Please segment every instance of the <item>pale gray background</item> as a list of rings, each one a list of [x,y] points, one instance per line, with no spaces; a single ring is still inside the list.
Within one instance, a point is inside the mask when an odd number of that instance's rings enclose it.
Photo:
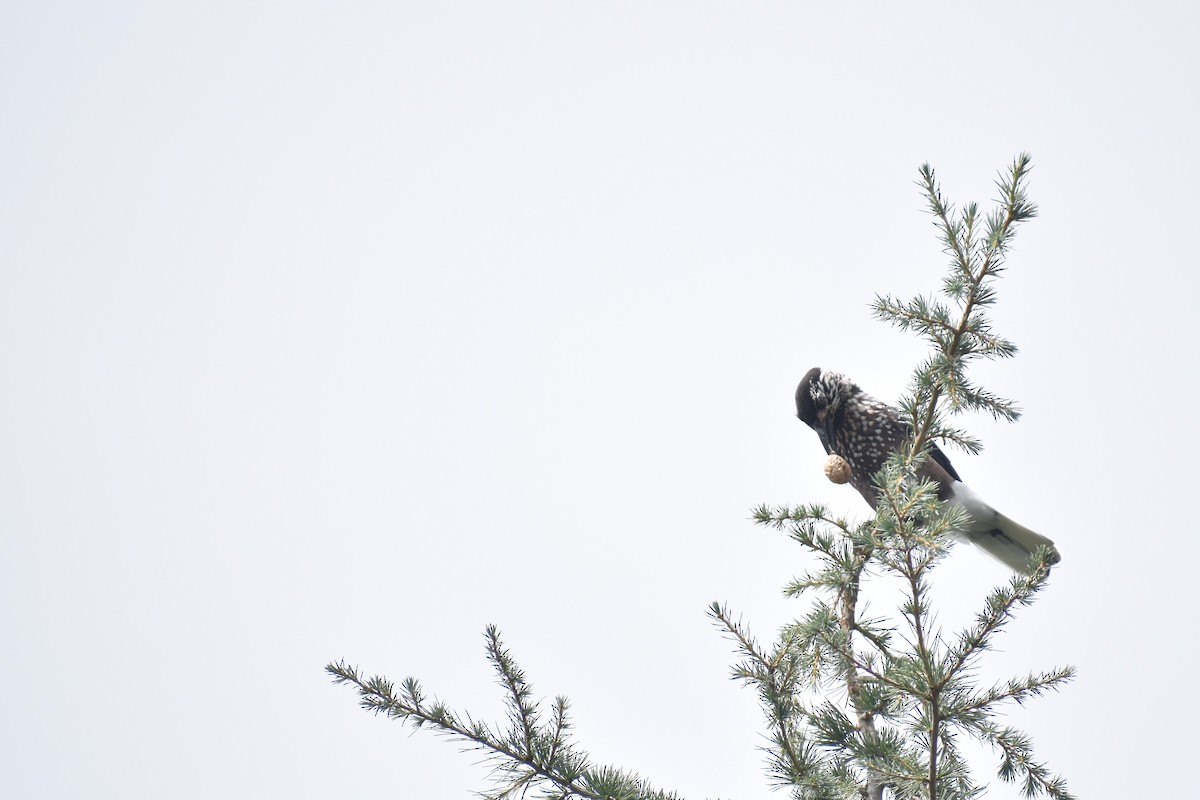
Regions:
[[[1023,352],[976,375],[1028,409],[1019,426],[967,420],[989,450],[955,462],[981,495],[1058,542],[1065,556],[1049,590],[1004,639],[983,677],[1075,662],[1081,677],[1065,691],[1011,714],[1082,798],[1176,796],[1195,741],[1188,706],[1198,601],[1193,552],[1197,372],[1195,351],[1198,13],[1192,4],[942,3],[239,3],[5,3],[0,18],[0,796],[7,798],[464,798],[486,785],[475,755],[357,710],[352,692],[329,685],[321,666],[339,657],[398,679],[413,673],[443,699],[492,719],[502,714],[479,634],[496,622],[542,696],[570,695],[583,746],[690,798],[767,798],[755,695],[727,680],[733,654],[703,613],[712,599],[728,601],[764,639],[805,607],[778,590],[809,564],[800,547],[747,521],[753,504],[824,500],[861,516],[861,499],[823,479],[819,442],[793,418],[794,383],[813,364],[844,370],[879,397],[898,397],[923,347],[868,317],[874,291],[907,295],[936,287],[945,263],[914,183],[920,162],[933,162],[953,199],[991,201],[995,172],[1026,148],[1037,162],[1029,187],[1043,214],[1020,233],[995,319]],[[965,621],[1004,568],[961,548],[938,580],[948,625]]]

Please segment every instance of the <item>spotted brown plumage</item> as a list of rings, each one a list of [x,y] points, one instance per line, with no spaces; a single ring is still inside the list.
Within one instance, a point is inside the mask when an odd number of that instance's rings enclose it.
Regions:
[[[874,509],[877,505],[877,491],[872,481],[890,455],[900,449],[911,433],[897,409],[870,396],[841,373],[813,368],[801,380],[796,393],[797,416],[817,433],[827,454],[839,454],[850,464],[852,471],[850,483]],[[1038,546],[1050,546],[1054,563],[1060,558],[1051,540],[1016,523],[985,503],[966,486],[946,455],[935,445],[930,445],[929,456],[920,467],[919,474],[937,483],[939,500],[960,504],[972,520],[965,530],[956,532],[1015,570],[1028,571],[1029,558]]]

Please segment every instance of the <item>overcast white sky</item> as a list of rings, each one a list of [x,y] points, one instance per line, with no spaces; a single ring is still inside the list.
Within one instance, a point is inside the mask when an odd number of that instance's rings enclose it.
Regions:
[[[487,785],[477,758],[434,736],[366,715],[321,669],[335,658],[399,679],[412,673],[450,704],[495,720],[503,711],[481,648],[483,626],[496,622],[541,695],[573,698],[580,745],[689,798],[768,798],[756,697],[728,679],[733,652],[704,616],[710,600],[728,601],[764,639],[805,608],[778,591],[809,564],[800,546],[748,522],[754,504],[822,501],[863,516],[857,493],[824,480],[818,440],[794,418],[793,386],[811,365],[843,370],[878,397],[899,396],[922,345],[869,318],[872,294],[934,290],[945,262],[913,181],[923,160],[934,163],[952,199],[991,201],[993,176],[1023,149],[1036,158],[1029,190],[1043,213],[1018,235],[995,321],[1023,352],[976,375],[1027,410],[1018,426],[967,420],[989,449],[954,462],[980,495],[1057,542],[1065,558],[1041,602],[1024,613],[984,671],[986,678],[1074,662],[1077,682],[1010,715],[1082,798],[1174,797],[1195,738],[1187,704],[1200,592],[1194,574],[1196,196],[1200,12],[1187,3],[1094,4],[239,2],[5,3],[0,16],[0,796],[7,798],[464,798]],[[938,581],[948,625],[966,620],[1005,568],[960,547]]]

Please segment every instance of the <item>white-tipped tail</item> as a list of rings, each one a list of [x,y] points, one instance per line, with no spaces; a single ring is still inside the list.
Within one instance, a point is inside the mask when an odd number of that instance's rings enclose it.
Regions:
[[[955,482],[952,487],[953,495],[951,502],[957,502],[970,514],[972,521],[968,529],[959,532],[960,536],[974,544],[1015,571],[1029,573],[1029,562],[1035,550],[1044,546],[1052,551],[1051,560],[1054,564],[1061,558],[1052,541],[1006,517],[984,502],[963,483]]]

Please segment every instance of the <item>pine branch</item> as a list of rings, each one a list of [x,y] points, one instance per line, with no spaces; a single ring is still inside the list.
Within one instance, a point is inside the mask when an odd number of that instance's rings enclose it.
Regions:
[[[524,749],[521,759],[526,760],[533,758],[532,746],[537,737],[538,727],[538,715],[536,707],[530,702],[531,689],[522,670],[517,666],[499,640],[497,628],[489,625],[485,631],[488,658],[500,677],[500,683],[507,691],[507,703],[513,727],[511,737],[512,741],[519,742]]]
[[[954,223],[950,221],[951,208],[943,199],[932,168],[927,164],[921,167],[922,184],[931,211],[938,219],[947,253],[953,256],[952,272],[955,276],[948,282],[953,295],[962,305],[958,323],[935,339],[935,343],[948,364],[960,364],[968,354],[981,352],[963,343],[980,330],[980,318],[976,313],[977,307],[994,304],[995,291],[987,282],[1002,270],[1004,255],[1018,224],[1035,216],[1037,208],[1026,198],[1024,186],[1031,164],[1030,156],[1023,154],[1015,160],[1006,177],[998,181],[1003,208],[988,217],[985,245],[976,248],[973,236],[976,213],[974,206],[969,206],[962,222]],[[936,404],[946,390],[954,392],[958,383],[952,370],[942,371],[930,391],[924,417],[916,426],[912,450],[923,453],[936,417]],[[876,313],[904,327],[913,323],[910,317],[891,315],[877,304]],[[1015,352],[1015,347],[1006,342],[996,352]],[[970,406],[971,397],[955,401]],[[996,413],[1001,413],[1004,404],[996,404]]]
[[[991,638],[1012,619],[1015,609],[1032,603],[1037,592],[1045,586],[1049,577],[1049,553],[1035,554],[1033,571],[1029,575],[1021,574],[1013,575],[1008,586],[995,588],[987,599],[984,610],[978,615],[974,624],[959,635],[957,644],[947,655],[946,673],[953,675],[964,669],[989,645]]]
[[[474,722],[468,715],[461,718],[440,702],[427,702],[417,680],[407,677],[398,693],[392,683],[381,676],[366,678],[343,661],[325,666],[336,684],[351,685],[358,692],[362,708],[420,727],[428,726],[485,753],[493,765],[493,776],[499,787],[485,796],[490,800],[525,797],[530,790],[536,790],[542,798],[594,800],[678,800],[676,795],[654,790],[638,776],[608,767],[591,768],[588,758],[574,749],[569,740],[569,707],[565,698],[555,698],[550,721],[543,724],[528,681],[501,641],[496,629],[489,625],[486,634],[488,657],[497,673],[499,683],[505,688],[510,720],[510,731],[503,736],[484,723]]]
[[[979,738],[1001,752],[1002,756],[998,776],[1007,783],[1022,780],[1024,796],[1032,798],[1044,795],[1055,800],[1076,800],[1067,789],[1066,781],[1058,776],[1052,776],[1046,766],[1034,759],[1031,742],[1026,735],[1013,729],[984,722],[978,726]]]
[[[757,689],[767,715],[773,746],[769,749],[773,775],[781,785],[801,785],[814,789],[829,784],[831,778],[825,765],[806,739],[804,721],[808,712],[798,700],[798,678],[795,659],[784,642],[770,654],[763,651],[740,623],[734,620],[727,609],[714,602],[708,613],[737,644],[739,650],[746,660],[734,670],[734,677]]]
[[[956,704],[951,708],[950,715],[961,720],[968,727],[973,723],[979,712],[990,712],[998,703],[1012,701],[1021,704],[1031,698],[1039,696],[1048,691],[1056,690],[1075,676],[1075,669],[1069,666],[1038,674],[1031,674],[1022,679],[1013,679],[967,698],[961,705]]]

